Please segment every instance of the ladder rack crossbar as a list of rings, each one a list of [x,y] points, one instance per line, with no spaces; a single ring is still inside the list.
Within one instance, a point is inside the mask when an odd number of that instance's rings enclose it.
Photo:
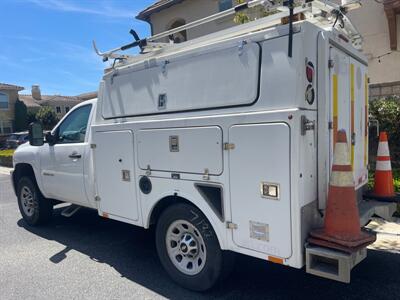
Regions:
[[[253,22],[261,21],[266,23],[270,23],[278,18],[288,17],[290,13],[287,0],[251,0],[226,10],[169,30],[154,35],[144,39],[138,40],[132,43],[104,52],[100,52],[97,48],[95,43],[93,40],[93,46],[96,53],[100,56],[102,56],[104,61],[110,58],[114,59],[122,58],[122,59],[131,57],[131,56],[119,54],[117,52],[141,45],[149,46],[157,44],[161,47],[162,43],[156,43],[155,41],[198,26],[233,15],[240,11],[260,5],[264,6],[267,11],[281,11],[282,13],[273,14],[259,19]],[[362,42],[361,36],[355,27],[345,15],[340,5],[335,4],[325,0],[295,0],[294,2],[296,6],[293,13],[295,14],[308,12],[312,13],[314,8],[325,13],[322,17],[333,16],[340,17],[343,22],[343,30],[348,33],[352,41],[358,41]]]

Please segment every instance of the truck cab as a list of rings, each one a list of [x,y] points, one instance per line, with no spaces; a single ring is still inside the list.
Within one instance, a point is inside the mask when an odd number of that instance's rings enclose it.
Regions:
[[[18,148],[13,157],[15,169],[13,176],[14,187],[17,192],[18,186],[17,182],[22,173],[29,171],[30,174],[35,174],[34,178],[40,192],[45,198],[52,199],[87,207],[93,207],[89,200],[90,198],[92,184],[90,182],[92,179],[90,170],[92,161],[90,147],[91,125],[91,120],[96,107],[97,99],[86,101],[76,106],[66,115],[60,121],[51,132],[47,133],[45,137],[46,142],[39,146],[33,146],[28,143],[23,144]]]

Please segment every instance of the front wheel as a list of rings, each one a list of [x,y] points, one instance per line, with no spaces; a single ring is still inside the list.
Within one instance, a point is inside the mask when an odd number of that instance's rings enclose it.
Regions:
[[[174,205],[168,208],[163,212],[158,221],[156,231],[156,243],[158,255],[163,266],[172,279],[184,287],[196,291],[203,291],[212,287],[221,277],[224,272],[226,262],[224,253],[220,248],[216,235],[210,223],[200,210],[193,206],[184,203]]]
[[[22,177],[18,182],[17,189],[18,203],[20,212],[23,218],[29,225],[33,226],[43,224],[49,221],[52,215],[53,210],[53,206],[50,200],[44,198],[37,186],[36,182],[29,177]]]

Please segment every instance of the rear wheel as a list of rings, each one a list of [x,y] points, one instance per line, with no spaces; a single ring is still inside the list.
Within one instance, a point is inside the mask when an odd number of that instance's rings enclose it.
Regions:
[[[158,221],[156,231],[156,242],[158,254],[161,262],[166,271],[174,281],[186,288],[197,291],[203,291],[212,287],[223,275],[226,263],[224,253],[220,248],[216,235],[210,223],[200,210],[193,206],[186,204],[176,204],[166,209],[161,215]]]
[[[17,189],[18,203],[20,212],[23,218],[29,225],[33,226],[43,224],[49,221],[51,218],[53,210],[53,206],[50,200],[44,198],[37,186],[35,182],[29,177],[22,177],[18,182]]]

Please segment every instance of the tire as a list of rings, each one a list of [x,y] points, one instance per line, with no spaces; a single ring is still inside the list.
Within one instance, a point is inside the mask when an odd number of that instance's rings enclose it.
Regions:
[[[188,289],[195,291],[204,291],[213,287],[216,283],[227,275],[225,271],[231,269],[232,257],[233,252],[226,255],[220,248],[215,232],[210,223],[201,211],[192,205],[182,203],[168,207],[161,215],[157,223],[156,232],[156,245],[159,258],[164,268],[172,279],[180,285]]]
[[[29,225],[34,226],[44,224],[50,221],[53,211],[53,206],[51,202],[42,195],[35,181],[30,177],[23,177],[18,181],[17,188],[17,196],[19,209],[21,214],[23,218]]]

